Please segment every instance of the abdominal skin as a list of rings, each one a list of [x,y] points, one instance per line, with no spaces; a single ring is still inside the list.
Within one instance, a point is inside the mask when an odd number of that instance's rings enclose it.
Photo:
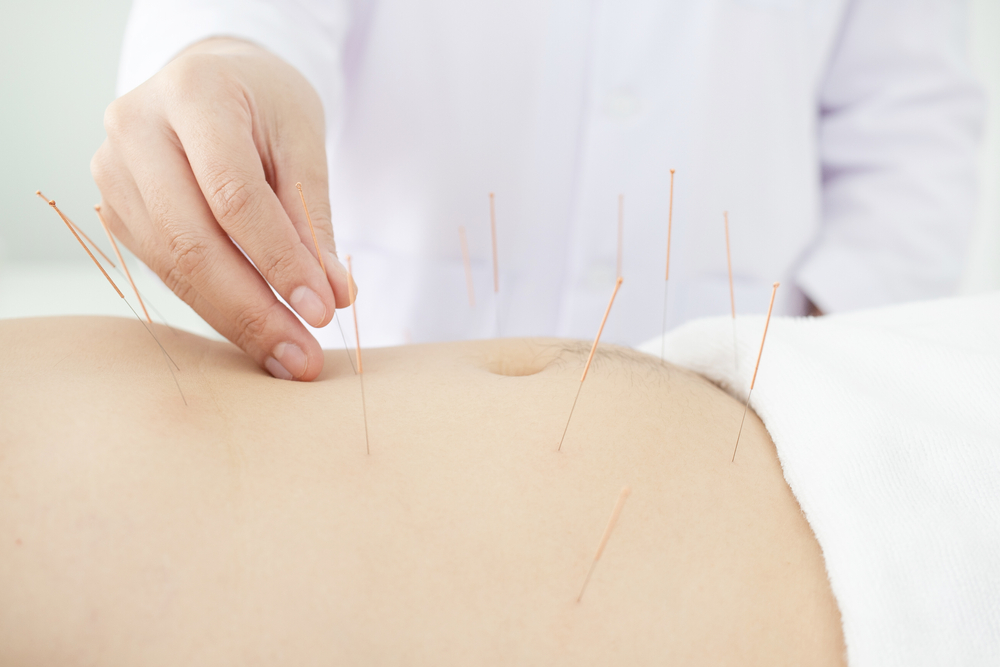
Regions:
[[[581,390],[580,376],[588,345],[564,339],[481,341],[366,350],[364,382],[371,454],[366,454],[360,383],[342,349],[328,352],[324,373],[312,384],[271,379],[233,346],[157,327],[157,335],[181,368],[177,375],[188,404],[182,403],[158,348],[138,323],[108,317],[0,321],[0,664],[416,664],[843,664],[843,640],[820,549],[783,478],[773,445],[756,415],[748,415],[736,463],[729,462],[743,406],[704,379],[630,350],[602,345]],[[625,485],[632,489],[580,602],[576,598],[619,494]],[[556,451],[576,390],[581,393],[561,451]]]

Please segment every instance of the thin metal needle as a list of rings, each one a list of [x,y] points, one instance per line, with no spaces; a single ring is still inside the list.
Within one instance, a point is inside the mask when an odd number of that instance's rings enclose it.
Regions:
[[[666,256],[665,285],[664,289],[663,310],[661,338],[661,361],[664,361],[665,355],[665,336],[667,325],[667,311],[669,288],[669,279],[670,257],[672,229],[672,216],[674,193],[674,181],[675,169],[670,169],[670,187],[668,217],[668,232]]]
[[[307,218],[308,225],[310,229],[316,252],[322,271],[326,275],[325,268],[325,264],[318,244],[318,240],[308,207],[305,200],[301,182],[297,182],[296,187],[299,193],[303,208]],[[334,317],[343,339],[345,351],[351,364],[352,369],[356,375],[358,372],[353,359],[350,354],[349,348],[338,315],[336,308],[334,312]]]
[[[60,217],[77,232],[78,240],[80,235],[92,247],[113,268],[118,268],[115,264],[101,249],[83,230],[60,211],[59,210]],[[38,191],[37,190],[36,194],[42,198],[47,202],[51,201]]]
[[[114,237],[101,212],[100,205],[95,205],[94,209],[118,259],[124,269],[125,275],[133,290],[136,295],[148,323],[152,323],[151,319],[140,294],[125,263]]]
[[[576,602],[580,603],[587,586],[598,561],[610,537],[625,503],[631,492],[630,488],[626,486],[622,489],[600,542],[598,548],[589,568],[579,594]]]
[[[495,197],[493,192],[489,193],[490,213],[493,271],[494,295],[493,301],[494,301],[496,336],[498,338],[502,337],[501,330],[499,296],[499,276],[498,259],[497,236],[495,208]]]
[[[757,359],[745,407],[731,461],[734,462],[746,416],[756,377],[768,329],[776,292],[781,283],[775,282],[773,285],[772,292],[760,348]]]
[[[173,370],[170,366],[171,362],[180,371],[179,367],[166,351],[156,336],[134,309],[100,263],[80,237],[73,223],[63,214],[54,201],[45,197],[40,191],[35,191],[37,195],[53,208],[82,247],[135,316],[155,341],[169,362],[167,366],[178,388],[186,407],[187,403]]]
[[[173,368],[171,365],[177,366],[176,362],[170,356],[146,323],[143,322],[129,302],[125,298],[125,302],[139,321],[147,330],[157,343],[167,362],[167,367],[181,396],[185,406],[188,406],[187,402]]]
[[[733,338],[734,374],[738,372],[738,358],[736,328],[736,317],[732,267],[730,247],[728,212],[724,212],[727,263],[728,270],[729,288],[731,300],[731,311]]]
[[[366,406],[363,376],[363,364],[360,343],[356,304],[354,290],[354,284],[351,260],[351,256],[347,254],[346,259],[349,278],[349,288],[351,298],[352,308],[356,338],[356,350],[358,373],[360,381],[364,424],[366,441],[366,453],[370,456],[370,445],[367,421]]]
[[[154,339],[161,350],[177,370],[181,370],[177,364],[165,349],[147,324],[142,319],[128,301],[128,300],[122,297],[125,302],[133,313]]]
[[[583,386],[583,382],[581,381],[578,387],[565,427],[562,435],[560,441],[557,451],[561,451],[561,447],[564,440],[578,400],[580,394]]]
[[[355,361],[350,353],[348,344],[343,329],[335,310],[335,320],[342,336],[344,347],[351,365],[353,371],[357,376],[358,371],[355,365]]]
[[[465,228],[459,225],[459,235],[464,267],[466,276],[467,288],[470,306],[471,308],[475,308],[475,294],[470,255],[467,240]]]
[[[132,279],[131,274],[112,234],[101,212],[100,205],[95,205],[95,210],[119,260],[121,267],[111,264],[111,265],[121,277],[127,279],[132,287],[137,297],[148,322],[153,323],[146,308],[146,304],[176,336],[176,332],[152,301],[143,297]],[[76,229],[82,233],[81,229],[72,223]],[[99,252],[101,250],[95,246]]]
[[[598,331],[591,349],[581,377],[579,386],[562,436],[556,451],[560,451],[570,422],[585,379],[590,367],[605,325],[616,296],[624,279],[618,276],[615,287],[603,317]]]

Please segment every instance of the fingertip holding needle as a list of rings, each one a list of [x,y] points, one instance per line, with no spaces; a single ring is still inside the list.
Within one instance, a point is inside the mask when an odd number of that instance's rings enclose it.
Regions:
[[[776,292],[781,283],[775,282],[773,286],[761,343],[745,406],[731,462],[734,462],[748,409],[749,404],[757,375],[771,316]]]
[[[322,253],[318,244],[318,240],[308,207],[305,199],[301,182],[297,182],[296,187],[300,196],[302,205],[312,237],[317,257],[322,271],[326,276],[325,265]],[[345,351],[351,364],[353,372],[357,375],[357,370],[349,351],[347,341],[336,310],[335,308],[334,313],[334,318],[341,333]]]
[[[351,256],[347,254],[346,258],[349,280],[349,289],[350,293],[356,338],[356,355],[358,374],[360,381],[363,414],[366,442],[366,453],[370,456],[370,446],[367,422],[364,386],[363,365],[362,358],[357,314],[356,295],[354,290],[354,286]]]
[[[295,185],[298,191],[312,237],[318,260],[325,276],[325,265],[319,245],[315,230],[307,204],[305,199],[301,182],[297,182]]]
[[[588,570],[586,575],[576,602],[580,603],[593,572],[613,531],[625,503],[631,492],[630,487],[626,486],[621,491],[610,518],[600,541],[594,557]]]
[[[623,282],[623,278],[618,276],[614,289],[603,317],[598,331],[588,356],[572,406],[561,438],[557,450],[560,451],[564,440],[584,382],[590,367],[601,336],[616,296]]]

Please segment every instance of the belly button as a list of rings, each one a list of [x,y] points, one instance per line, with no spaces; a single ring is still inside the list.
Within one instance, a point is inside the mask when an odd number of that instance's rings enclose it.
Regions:
[[[547,368],[554,360],[557,355],[546,347],[537,345],[522,341],[507,340],[493,349],[487,357],[483,367],[487,371],[496,375],[511,377],[523,377],[538,374]]]
[[[500,359],[493,360],[485,367],[488,371],[496,375],[512,377],[520,377],[534,375],[541,372],[547,364],[537,365],[528,365],[520,362],[520,360],[509,360]]]

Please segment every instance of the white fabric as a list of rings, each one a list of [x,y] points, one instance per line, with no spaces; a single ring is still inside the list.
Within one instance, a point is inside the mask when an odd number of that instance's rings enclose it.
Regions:
[[[189,43],[210,35],[231,35],[257,41],[300,68],[321,92],[328,116],[332,207],[340,247],[354,255],[368,345],[494,334],[487,192],[497,192],[502,333],[592,336],[616,277],[617,194],[625,197],[624,283],[605,340],[633,344],[660,332],[670,168],[677,168],[670,287],[670,323],[729,311],[722,211],[730,210],[737,306],[765,300],[775,279],[786,282],[776,312],[801,313],[805,292],[827,312],[949,294],[957,284],[972,217],[975,159],[983,104],[965,66],[965,3],[961,0],[624,0],[509,0],[473,3],[450,0],[136,0],[127,26],[118,91],[133,89]],[[468,227],[480,310],[468,313],[457,226]]]
[[[772,318],[751,403],[772,436],[787,480],[822,547],[832,588],[841,611],[851,666],[1000,665],[1000,292],[985,296],[928,302],[816,319]],[[739,372],[734,374],[732,318],[717,318],[689,323],[666,337],[666,358],[718,382],[745,400],[764,325],[764,317],[742,317],[737,320]],[[659,356],[659,338],[640,348]]]

